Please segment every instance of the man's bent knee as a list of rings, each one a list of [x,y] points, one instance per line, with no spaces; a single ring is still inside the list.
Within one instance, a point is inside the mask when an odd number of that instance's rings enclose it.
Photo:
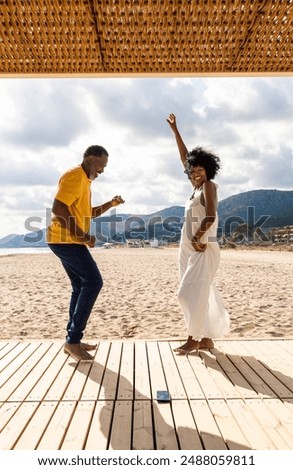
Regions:
[[[86,280],[84,283],[84,287],[85,287],[93,291],[99,292],[102,289],[103,285],[103,279],[100,277],[96,278],[91,278],[90,280]]]

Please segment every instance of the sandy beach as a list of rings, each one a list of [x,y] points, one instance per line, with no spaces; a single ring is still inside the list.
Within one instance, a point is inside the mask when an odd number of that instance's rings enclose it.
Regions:
[[[96,249],[92,251],[104,279],[104,287],[95,305],[84,337],[89,340],[110,339],[182,339],[186,337],[184,320],[177,301],[178,275],[178,248],[125,248],[113,249]],[[221,262],[215,280],[231,320],[231,327],[228,338],[250,338],[293,337],[293,290],[292,251],[247,250],[237,249],[221,249]],[[70,284],[58,259],[51,253],[44,254],[19,254],[0,257],[1,296],[0,303],[0,339],[39,340],[64,339],[70,293]]]

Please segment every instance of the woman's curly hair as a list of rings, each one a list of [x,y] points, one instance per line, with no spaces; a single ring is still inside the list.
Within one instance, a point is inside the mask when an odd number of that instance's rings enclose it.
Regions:
[[[190,178],[190,172],[192,167],[197,166],[201,166],[205,168],[208,180],[214,179],[218,172],[220,168],[220,161],[219,157],[199,146],[191,150],[187,155],[186,163],[185,164],[186,168],[185,172]]]

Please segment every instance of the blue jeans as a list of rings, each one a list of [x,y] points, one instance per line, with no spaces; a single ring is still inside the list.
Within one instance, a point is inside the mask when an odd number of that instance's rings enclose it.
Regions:
[[[83,336],[83,332],[85,328],[91,312],[98,295],[103,285],[103,281],[97,265],[89,251],[85,245],[73,244],[47,244],[53,252],[60,260],[71,282],[72,287],[72,291],[69,309],[69,320],[67,326],[67,334],[66,341],[69,343],[80,343]]]

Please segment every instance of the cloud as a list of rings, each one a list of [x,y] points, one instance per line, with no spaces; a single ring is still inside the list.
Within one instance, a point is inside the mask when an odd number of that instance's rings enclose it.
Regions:
[[[3,186],[22,186],[20,187],[42,185],[49,186],[54,184],[58,181],[60,174],[53,164],[49,157],[31,154],[26,151],[20,152],[19,151],[16,157],[13,152],[6,153],[4,157],[0,149],[0,185]]]
[[[282,143],[276,153],[274,148],[264,154],[261,155],[258,164],[255,169],[255,173],[254,180],[257,188],[260,184],[264,188],[274,188],[292,190],[293,159],[293,146],[290,147]]]
[[[207,130],[213,128],[213,132],[222,128],[241,129],[243,125],[252,125],[254,130],[265,125],[272,122],[280,124],[287,121],[293,117],[293,99],[288,82],[293,81],[291,77],[286,80],[278,77],[274,79],[246,78],[241,78],[218,79],[212,78],[206,80],[207,87],[204,92],[205,98],[205,105],[200,109],[201,123]]]
[[[66,80],[31,79],[17,80],[5,84],[6,92],[5,105],[2,109],[1,124],[3,141],[17,148],[22,147],[34,149],[38,149],[50,146],[53,147],[66,146],[80,134],[86,131],[87,127],[91,125],[90,117],[82,99],[83,92],[75,85],[74,81]]]
[[[247,100],[246,101],[246,105],[243,111],[240,115],[240,119],[251,120],[255,121],[259,120],[270,121],[277,121],[291,119],[293,116],[292,98],[282,86],[282,80],[275,82],[264,80],[263,81],[253,80],[251,91]]]
[[[169,136],[170,134],[166,120],[169,114],[173,112],[181,116],[181,125],[183,132],[187,135],[194,134],[194,118],[193,107],[196,102],[198,91],[191,80],[183,80],[179,83],[176,79],[168,78],[153,78],[149,79],[141,78],[135,79],[122,79],[117,87],[117,79],[104,80],[92,82],[87,88],[94,98],[99,115],[115,126],[121,126],[127,129],[128,146],[134,142],[144,144],[146,143],[151,144],[150,139],[162,138],[162,136]]]
[[[19,187],[9,188],[9,192],[5,188],[0,190],[0,205],[8,212],[16,212],[24,216],[30,216],[42,212],[47,208],[49,208],[48,201],[52,202],[52,197],[54,193],[51,187],[45,188],[42,186],[28,186],[26,187]]]

